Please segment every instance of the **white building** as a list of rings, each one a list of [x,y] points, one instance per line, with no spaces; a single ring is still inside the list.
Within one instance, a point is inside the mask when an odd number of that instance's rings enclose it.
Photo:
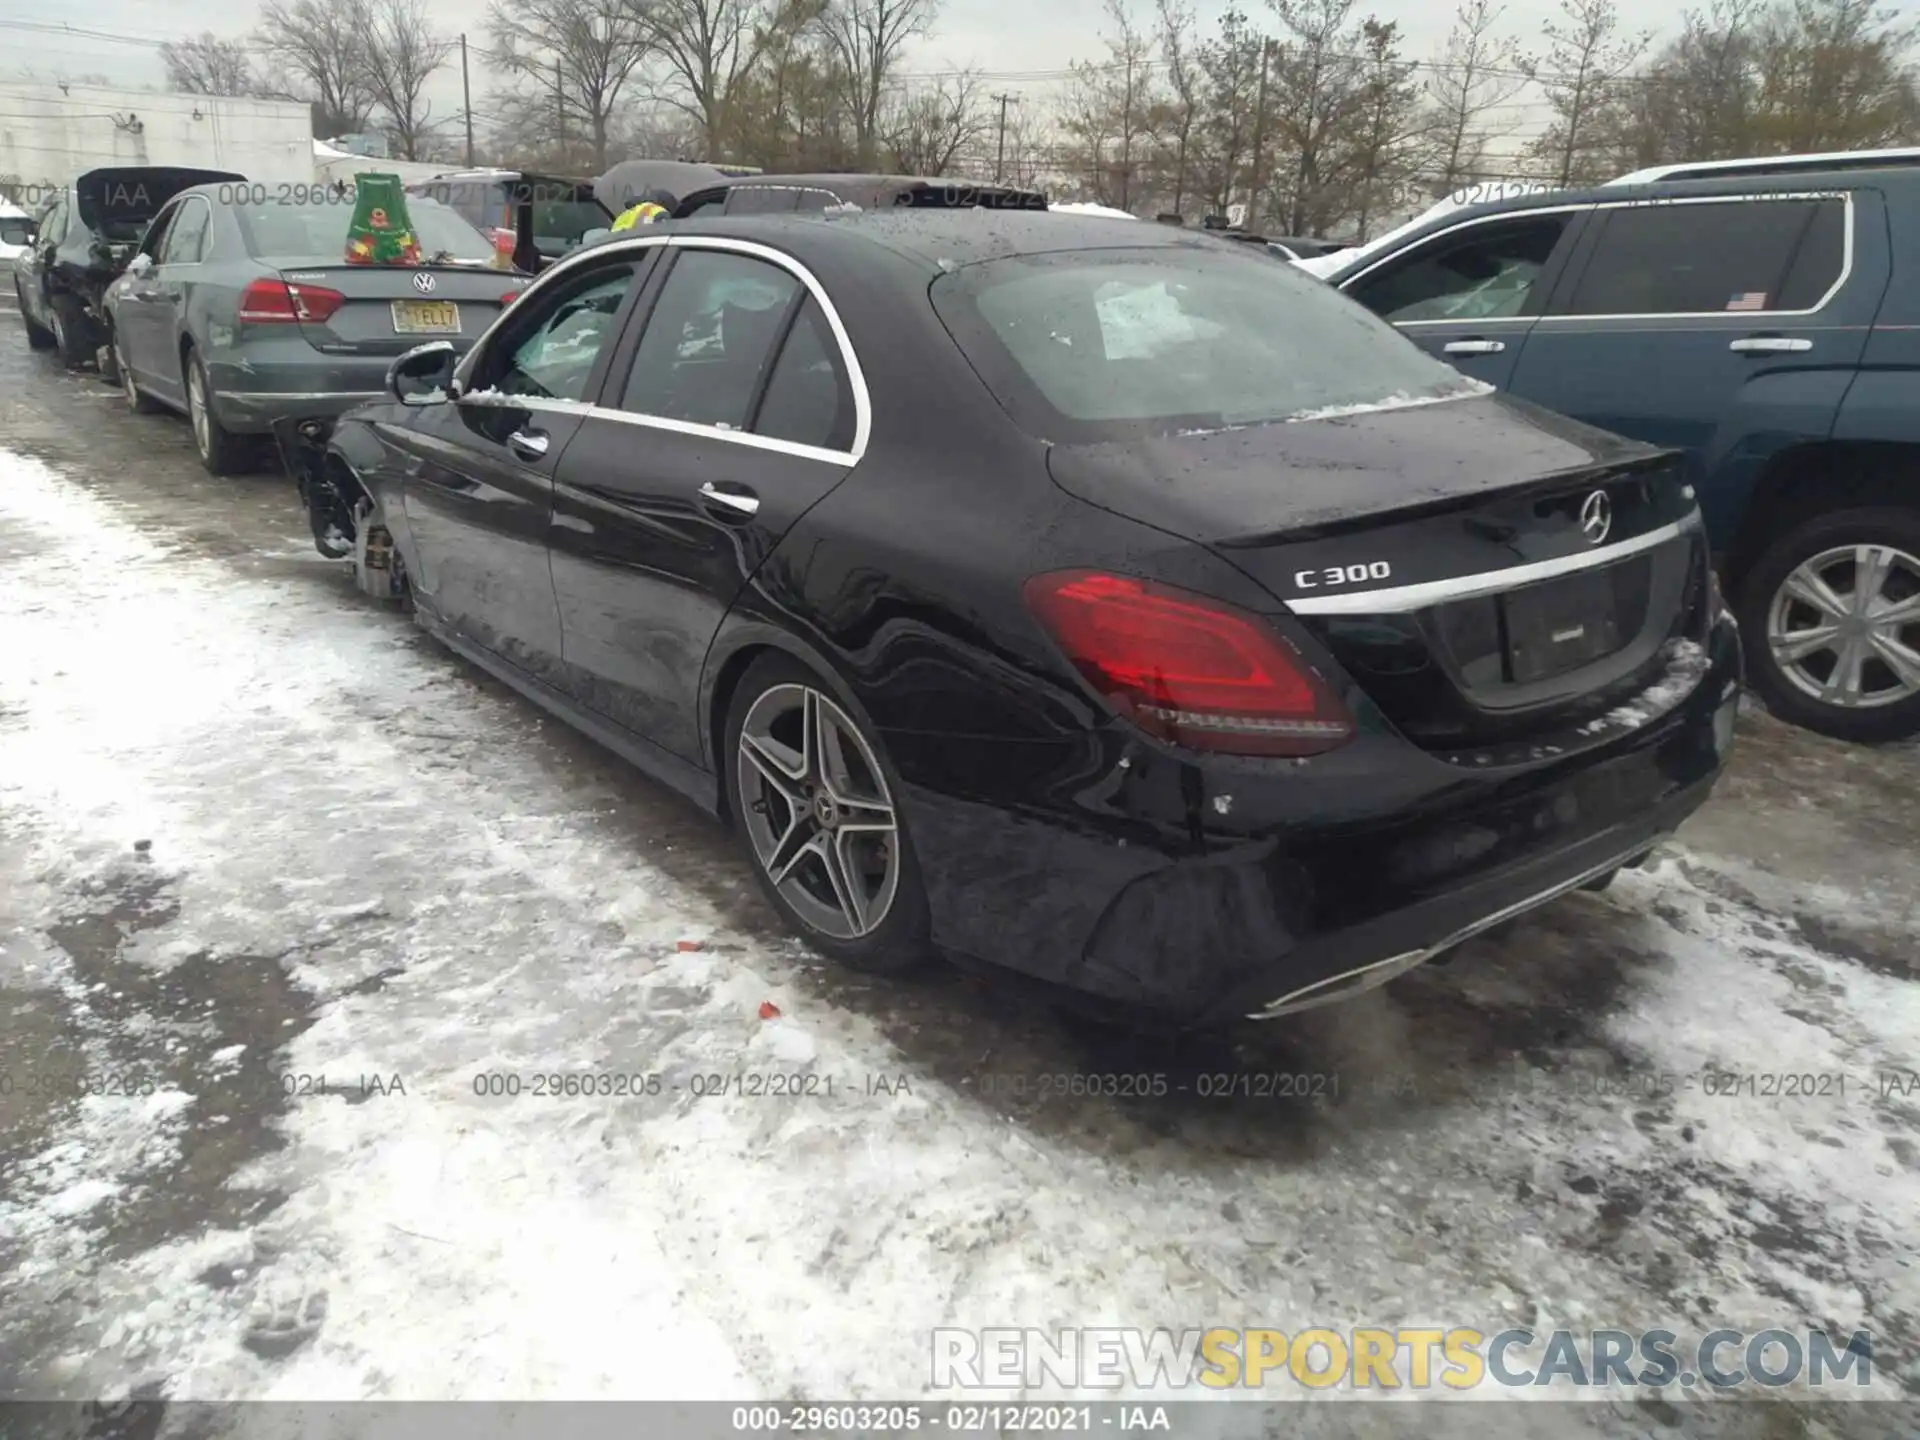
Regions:
[[[315,177],[310,110],[305,104],[32,81],[0,83],[0,177],[31,207],[41,193],[65,185],[87,170],[116,165],[177,165],[229,170],[263,183],[311,183]]]

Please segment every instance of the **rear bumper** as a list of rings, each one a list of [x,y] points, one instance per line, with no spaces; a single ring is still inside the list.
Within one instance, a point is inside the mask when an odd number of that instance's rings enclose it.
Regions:
[[[390,361],[383,359],[344,362],[323,356],[301,343],[308,357],[277,364],[210,362],[209,373],[215,411],[224,427],[236,433],[263,434],[271,432],[278,421],[306,419],[331,420],[362,404],[387,398],[384,381]]]
[[[1691,693],[1668,713],[1593,751],[1500,774],[1443,766],[1400,741],[1348,746],[1347,773],[1197,762],[1156,785],[1138,760],[1115,787],[1083,760],[1071,782],[1038,787],[1037,793],[1072,797],[1044,816],[965,804],[912,787],[917,758],[888,741],[910,790],[905,806],[932,905],[935,939],[953,951],[1006,965],[1047,984],[1129,1008],[1147,1008],[1179,1024],[1206,1024],[1295,1009],[1369,988],[1469,936],[1642,856],[1705,802],[1729,755],[1740,664],[1737,630],[1724,619],[1709,638],[1707,667]]]

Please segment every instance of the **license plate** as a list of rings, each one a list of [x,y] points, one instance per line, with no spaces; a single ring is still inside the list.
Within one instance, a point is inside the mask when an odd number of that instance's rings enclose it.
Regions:
[[[461,330],[458,304],[448,301],[393,301],[392,306],[393,329],[396,334],[459,334]]]
[[[1621,580],[1608,569],[1576,575],[1523,589],[1503,597],[1510,674],[1513,683],[1525,683],[1562,674],[1615,652],[1632,636],[1623,634]]]

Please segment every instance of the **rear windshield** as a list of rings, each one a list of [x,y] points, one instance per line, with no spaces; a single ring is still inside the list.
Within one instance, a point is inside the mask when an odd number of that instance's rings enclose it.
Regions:
[[[1289,420],[1316,412],[1378,408],[1482,392],[1484,387],[1428,355],[1353,300],[1263,253],[1198,246],[1067,252],[993,260],[951,271],[935,280],[931,293],[937,311],[966,355],[1018,424],[1042,438],[1081,441]]]
[[[344,258],[354,206],[343,202],[310,204],[274,203],[236,207],[235,212],[249,254],[258,259],[339,262]],[[451,209],[427,197],[409,195],[407,208],[423,258],[494,264],[497,255],[490,241]]]

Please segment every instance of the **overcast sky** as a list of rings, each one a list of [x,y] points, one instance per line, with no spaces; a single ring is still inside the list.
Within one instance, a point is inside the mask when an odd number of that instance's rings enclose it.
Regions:
[[[130,85],[158,85],[165,77],[155,46],[157,42],[210,28],[222,35],[245,35],[258,11],[254,3],[211,3],[207,0],[67,0],[59,6],[26,12],[12,5],[0,26],[10,74],[27,67],[44,79],[99,73]],[[1059,90],[1059,79],[1048,74],[1078,60],[1106,57],[1098,35],[1104,19],[1098,0],[946,0],[935,36],[914,51],[905,68],[916,73],[975,67],[988,71],[996,89],[1026,95],[1031,103],[1046,105]],[[1362,0],[1355,8],[1401,24],[1410,59],[1429,56],[1450,26],[1452,0]],[[466,31],[475,46],[485,43],[486,0],[429,0],[431,10],[448,32]],[[1553,0],[1511,0],[1501,26],[1524,46],[1541,44],[1540,25],[1553,11]],[[1625,24],[1660,31],[1674,24],[1679,7],[1670,0],[1618,0]],[[436,114],[456,115],[462,104],[457,63],[440,76],[430,90]],[[11,28],[15,19],[39,26],[61,24],[131,37],[125,41],[107,41]],[[491,80],[476,58],[472,80],[475,111],[484,117]],[[1227,0],[1197,0],[1194,6],[1204,28],[1213,26]],[[1525,132],[1537,127],[1538,113],[1531,105],[1508,118]],[[1151,0],[1135,0],[1135,12],[1144,19],[1151,14]],[[1242,0],[1256,19],[1266,10],[1260,0]]]

